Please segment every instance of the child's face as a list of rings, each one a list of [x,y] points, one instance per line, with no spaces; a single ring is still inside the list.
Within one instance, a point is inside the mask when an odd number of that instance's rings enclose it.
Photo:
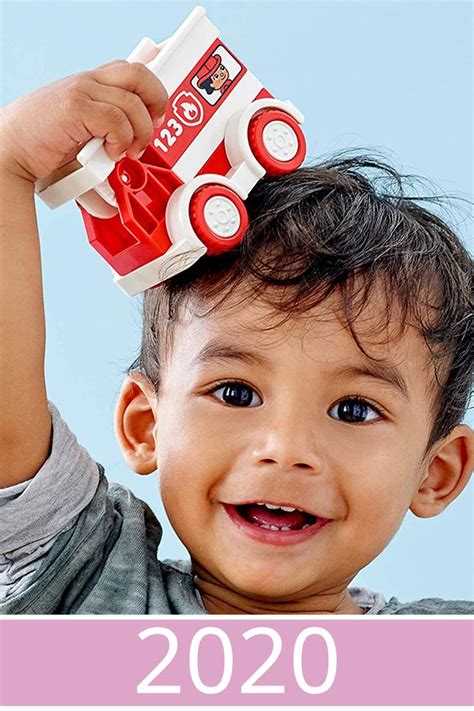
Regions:
[[[428,472],[423,457],[430,432],[431,370],[424,340],[410,326],[400,340],[383,344],[385,333],[379,334],[378,345],[364,337],[364,331],[379,322],[377,305],[368,303],[355,326],[368,352],[391,363],[393,374],[374,378],[365,371],[378,365],[365,358],[332,310],[335,303],[328,301],[311,312],[311,318],[297,319],[265,331],[270,322],[269,310],[260,301],[234,308],[221,308],[201,319],[186,310],[177,324],[158,399],[152,404],[156,421],[154,433],[162,499],[171,524],[190,553],[198,574],[250,599],[296,600],[311,596],[327,596],[345,590],[352,578],[381,552],[395,534]],[[273,531],[243,520],[235,506],[253,502],[299,508],[327,521],[322,527],[301,528],[304,517],[278,513],[299,530]],[[243,509],[250,518],[262,511],[264,525],[273,514],[259,507]]]

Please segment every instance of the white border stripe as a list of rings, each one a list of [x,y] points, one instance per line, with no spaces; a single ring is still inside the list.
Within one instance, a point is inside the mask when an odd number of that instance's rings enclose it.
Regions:
[[[207,123],[174,165],[173,172],[185,183],[195,176],[223,140],[226,126],[231,116],[251,103],[262,89],[263,85],[250,71],[246,73],[217,110],[213,117]]]

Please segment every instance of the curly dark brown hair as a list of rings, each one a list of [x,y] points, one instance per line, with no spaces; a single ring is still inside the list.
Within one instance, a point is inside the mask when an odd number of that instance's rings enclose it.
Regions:
[[[413,182],[388,165],[366,156],[340,156],[279,178],[260,180],[246,202],[250,220],[249,230],[239,248],[218,257],[203,257],[192,267],[159,286],[147,291],[143,301],[143,332],[140,354],[128,370],[142,370],[158,392],[162,349],[167,346],[178,309],[186,297],[196,295],[218,308],[241,283],[251,281],[253,298],[262,298],[285,319],[303,314],[335,293],[340,295],[346,325],[358,346],[367,357],[372,358],[358,337],[354,323],[376,285],[383,285],[387,307],[385,326],[389,323],[394,306],[401,310],[400,323],[413,325],[423,335],[434,369],[436,388],[432,404],[432,428],[426,451],[462,421],[468,406],[472,385],[473,343],[473,261],[461,240],[440,217],[419,204],[423,201],[439,203],[441,199],[436,197],[425,198],[407,195],[406,185]]]

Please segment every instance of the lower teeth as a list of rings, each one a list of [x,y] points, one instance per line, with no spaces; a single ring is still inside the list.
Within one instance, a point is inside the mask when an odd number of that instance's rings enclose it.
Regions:
[[[285,526],[279,527],[274,525],[264,524],[258,524],[258,526],[262,528],[267,530],[278,531],[287,531],[294,530],[289,527]],[[310,525],[309,523],[305,523],[300,530],[303,530],[309,527]]]

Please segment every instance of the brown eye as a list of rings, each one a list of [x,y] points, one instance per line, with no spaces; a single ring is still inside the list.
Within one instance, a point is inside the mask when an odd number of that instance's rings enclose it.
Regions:
[[[333,418],[351,424],[357,424],[374,421],[382,418],[381,413],[372,405],[363,399],[357,398],[346,398],[331,408],[330,412],[336,412],[337,416]]]
[[[255,407],[262,404],[262,400],[252,388],[242,383],[234,382],[230,382],[222,385],[213,391],[213,396],[230,406],[242,408]]]

